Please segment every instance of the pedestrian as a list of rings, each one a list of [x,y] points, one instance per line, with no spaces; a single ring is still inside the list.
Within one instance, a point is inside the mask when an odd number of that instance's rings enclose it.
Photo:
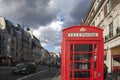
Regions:
[[[104,64],[104,80],[107,78],[108,72],[108,66],[107,68],[106,64]]]
[[[49,60],[48,64],[49,72],[51,69],[51,62]]]

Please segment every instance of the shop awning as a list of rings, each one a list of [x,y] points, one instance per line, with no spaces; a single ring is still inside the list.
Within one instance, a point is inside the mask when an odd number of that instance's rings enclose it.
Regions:
[[[120,62],[120,54],[118,55],[113,55],[113,59],[116,61]]]

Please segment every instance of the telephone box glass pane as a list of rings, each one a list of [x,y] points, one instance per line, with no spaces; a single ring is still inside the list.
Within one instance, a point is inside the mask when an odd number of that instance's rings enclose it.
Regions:
[[[74,77],[77,78],[90,78],[90,72],[89,71],[81,72],[77,71],[74,73]]]
[[[73,67],[73,63],[71,62],[70,62],[70,69],[71,71]]]
[[[74,56],[74,60],[91,60],[92,56],[92,54],[90,53],[86,54],[75,54]]]
[[[91,64],[90,60],[91,61],[93,55],[92,54],[92,49],[93,51],[92,47],[93,49],[92,44],[70,44],[70,78],[90,78],[90,73],[91,75],[90,71],[91,70],[90,67],[91,69],[90,65],[91,67],[90,63]]]
[[[94,52],[97,52],[98,46],[97,44],[94,44]]]
[[[73,52],[73,44],[70,44],[70,52]]]
[[[73,54],[71,52],[70,57],[70,61],[74,60],[73,59]]]
[[[70,71],[70,78],[72,78],[72,71]]]
[[[75,44],[74,52],[92,52],[92,44]]]
[[[74,69],[77,70],[89,70],[90,68],[90,62],[75,62],[74,65]]]

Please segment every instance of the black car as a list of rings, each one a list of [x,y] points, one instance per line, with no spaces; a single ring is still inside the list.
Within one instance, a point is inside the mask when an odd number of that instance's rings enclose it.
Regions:
[[[21,63],[17,64],[12,70],[12,73],[15,74],[26,74],[35,73],[37,68],[37,65],[34,63]]]

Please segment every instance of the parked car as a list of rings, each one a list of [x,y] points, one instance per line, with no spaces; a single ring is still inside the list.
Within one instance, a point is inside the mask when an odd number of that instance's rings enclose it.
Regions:
[[[15,74],[26,74],[35,73],[37,68],[37,65],[34,63],[21,63],[17,64],[12,70],[12,73]]]

